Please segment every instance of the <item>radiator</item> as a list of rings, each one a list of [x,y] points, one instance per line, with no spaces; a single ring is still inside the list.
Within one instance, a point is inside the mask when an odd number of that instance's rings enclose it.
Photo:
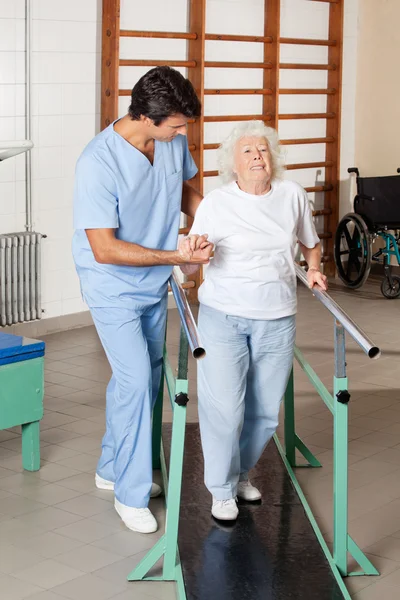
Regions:
[[[42,234],[33,232],[20,232],[0,235],[0,327],[26,321],[31,321],[42,318],[41,298],[41,244]]]

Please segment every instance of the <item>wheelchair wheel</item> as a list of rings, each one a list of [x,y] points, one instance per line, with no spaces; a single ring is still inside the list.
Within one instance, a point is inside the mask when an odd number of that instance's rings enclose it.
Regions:
[[[400,277],[391,275],[392,283],[391,285],[388,277],[386,277],[382,280],[381,287],[381,291],[384,297],[388,299],[394,299],[400,297]]]
[[[340,279],[349,287],[355,289],[361,287],[365,282],[369,275],[371,267],[371,250],[370,237],[367,226],[362,218],[358,214],[350,213],[343,217],[338,226],[335,236],[335,243],[334,256],[336,265]]]

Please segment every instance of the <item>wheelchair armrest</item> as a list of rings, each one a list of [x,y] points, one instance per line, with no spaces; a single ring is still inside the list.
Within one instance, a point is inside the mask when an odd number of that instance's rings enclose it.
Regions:
[[[354,167],[352,168],[348,168],[347,171],[349,174],[354,173],[359,177],[359,172],[358,168]]]
[[[357,194],[355,198],[355,200],[358,199],[363,199],[371,202],[375,200],[375,197],[370,196],[363,194]]]

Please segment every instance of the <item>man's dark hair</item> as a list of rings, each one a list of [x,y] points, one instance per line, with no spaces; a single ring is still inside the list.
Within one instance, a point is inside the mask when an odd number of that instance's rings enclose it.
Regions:
[[[156,126],[169,117],[179,113],[188,118],[199,117],[201,112],[201,104],[198,98],[191,82],[178,72],[178,71],[167,66],[160,66],[152,69],[141,78],[132,89],[131,102],[128,112],[132,120],[139,120],[142,115],[147,117],[153,120]]]

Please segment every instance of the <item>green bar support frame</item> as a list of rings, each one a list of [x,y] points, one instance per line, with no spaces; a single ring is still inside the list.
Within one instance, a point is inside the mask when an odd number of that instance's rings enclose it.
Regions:
[[[178,549],[178,540],[179,520],[186,419],[186,407],[188,400],[188,380],[187,376],[188,360],[188,343],[183,328],[181,328],[179,356],[178,363],[178,376],[175,381],[165,346],[164,350],[163,375],[153,417],[153,464],[160,464],[163,476],[167,511],[165,533],[156,543],[128,576],[128,581],[148,580],[167,581],[176,581],[179,600],[186,600],[186,596]],[[172,434],[169,470],[168,474],[161,441],[162,411],[164,380],[166,381],[168,392],[173,410]],[[162,557],[164,557],[162,575],[157,577],[147,575]]]

